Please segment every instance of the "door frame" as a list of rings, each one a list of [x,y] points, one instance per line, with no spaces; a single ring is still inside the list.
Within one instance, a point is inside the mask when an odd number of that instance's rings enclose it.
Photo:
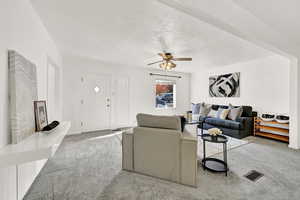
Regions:
[[[49,101],[49,72],[50,64],[55,70],[55,80],[57,88],[56,88],[57,90],[55,98],[57,102],[57,107],[55,111],[55,114],[58,115],[54,117],[57,118],[54,120],[59,120],[60,116],[60,113],[59,113],[61,106],[61,86],[61,73],[60,68],[53,60],[53,59],[48,56],[47,57],[47,61],[46,78],[46,82],[47,80],[46,87],[47,87],[46,90],[47,103],[47,108],[51,108],[48,105],[49,104],[48,99]],[[49,119],[49,116],[48,117]]]

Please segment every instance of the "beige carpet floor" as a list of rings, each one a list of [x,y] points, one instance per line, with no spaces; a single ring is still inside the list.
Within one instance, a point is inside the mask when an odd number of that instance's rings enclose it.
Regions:
[[[228,162],[230,170],[227,177],[222,173],[213,173],[207,170],[203,170],[199,164],[197,177],[198,187],[196,188],[190,187],[151,177],[125,171],[121,169],[122,156],[120,143],[121,135],[108,132],[96,132],[94,133],[84,134],[66,137],[53,158],[50,158],[45,166],[31,187],[24,200],[184,200],[255,200],[259,199],[268,200],[298,200],[300,195],[299,186],[300,188],[300,151],[296,151],[288,148],[287,144],[260,138],[249,137],[252,141],[245,145],[238,146],[237,148],[231,148],[228,154]],[[256,170],[266,175],[256,182],[251,182],[243,176],[251,170]],[[221,158],[222,154],[215,154],[216,158]]]

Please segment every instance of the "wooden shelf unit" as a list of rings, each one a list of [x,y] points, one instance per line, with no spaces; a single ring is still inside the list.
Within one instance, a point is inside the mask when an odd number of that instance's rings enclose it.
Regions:
[[[262,136],[267,138],[271,138],[277,140],[279,140],[285,142],[289,142],[289,125],[288,123],[286,124],[275,122],[277,121],[273,121],[267,122],[269,121],[264,121],[260,118],[259,117],[255,117],[254,120],[254,136]]]

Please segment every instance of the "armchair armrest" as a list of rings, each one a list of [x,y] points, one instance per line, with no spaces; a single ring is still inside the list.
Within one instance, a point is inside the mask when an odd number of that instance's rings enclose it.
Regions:
[[[182,134],[181,139],[184,140],[197,142],[197,137],[196,137],[192,134],[189,132],[185,130]]]
[[[180,183],[196,187],[197,185],[196,179],[197,175],[197,136],[194,136],[190,133],[186,131],[182,133],[181,142],[181,178]]]

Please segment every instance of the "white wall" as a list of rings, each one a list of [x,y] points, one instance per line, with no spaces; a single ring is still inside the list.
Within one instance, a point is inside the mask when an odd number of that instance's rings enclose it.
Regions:
[[[211,69],[201,70],[192,74],[191,83],[191,98],[192,102],[203,102],[228,105],[230,102],[234,105],[249,105],[253,106],[254,110],[261,112],[269,112],[274,113],[289,114],[289,83],[290,85],[289,76],[290,64],[288,59],[280,56],[273,56],[265,58],[226,66]],[[213,98],[209,97],[209,89],[208,84],[210,75],[217,75],[232,72],[240,72],[240,97],[234,98]]]
[[[14,49],[37,65],[38,94],[39,100],[47,99],[47,57],[50,57],[59,66],[61,66],[61,59],[58,51],[55,45],[34,9],[33,9],[29,0],[1,0],[0,13],[0,97],[0,148],[8,144],[10,140],[8,128],[8,77],[7,54],[8,49]],[[16,200],[16,166],[4,168],[0,168],[0,200]],[[22,197],[30,186],[33,180],[43,165],[45,161],[39,161],[35,162],[29,163],[23,165],[19,165],[19,200]],[[61,113],[56,117],[60,120]]]
[[[85,58],[70,56],[63,56],[63,75],[64,73],[63,82],[64,87],[63,102],[63,118],[73,121],[70,133],[72,134],[81,132],[80,125],[80,118],[81,114],[80,107],[80,94],[79,90],[81,82],[80,81],[81,77],[89,73],[102,74],[111,75],[113,83],[121,77],[127,77],[129,80],[129,109],[122,109],[124,111],[129,110],[129,113],[120,113],[122,111],[113,109],[118,105],[112,104],[112,115],[111,119],[113,128],[119,125],[113,123],[118,115],[128,115],[129,119],[127,125],[135,125],[136,121],[136,114],[140,112],[154,114],[181,114],[187,111],[190,107],[190,74],[184,73],[174,73],[183,77],[180,79],[176,79],[177,83],[177,105],[176,109],[160,110],[155,109],[155,92],[154,87],[155,79],[158,78],[149,75],[150,70],[143,68],[132,68],[123,66],[119,66]],[[118,95],[115,87],[113,85],[112,94],[112,102],[117,102],[114,98]],[[75,90],[70,88],[78,88]],[[95,120],[94,118],[89,120]]]
[[[300,68],[299,59],[293,58],[291,58],[290,61],[290,126],[289,141],[290,139],[289,146],[290,148],[299,149],[300,147],[300,131],[299,133],[300,118],[299,113],[300,115],[300,104],[299,106],[300,100],[299,102],[300,96],[300,83],[299,79],[300,75],[300,71],[299,68]]]

